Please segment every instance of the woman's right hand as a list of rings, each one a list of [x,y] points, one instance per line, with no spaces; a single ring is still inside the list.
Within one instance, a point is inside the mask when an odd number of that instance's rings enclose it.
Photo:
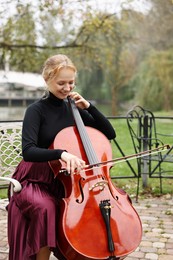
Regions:
[[[84,161],[76,156],[67,152],[64,151],[61,155],[61,159],[65,162],[66,162],[66,169],[68,173],[72,174],[80,172],[81,169],[86,165]]]

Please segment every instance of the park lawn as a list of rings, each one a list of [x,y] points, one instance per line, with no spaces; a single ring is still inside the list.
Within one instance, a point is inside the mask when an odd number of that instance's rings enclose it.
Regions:
[[[132,140],[128,129],[127,124],[125,119],[111,119],[112,124],[116,130],[116,140],[126,156],[130,155],[135,153],[133,146]],[[167,134],[171,134],[172,137],[157,135],[163,142],[165,144],[173,145],[173,120],[159,120],[159,118],[156,122],[157,132]],[[127,178],[125,179],[114,179],[115,185],[125,190],[131,197],[135,196],[136,192],[137,184],[137,178]],[[148,178],[148,183],[147,188],[143,189],[142,180],[140,177],[140,189],[139,191],[142,196],[147,194],[159,196],[160,192],[160,182],[158,178]],[[115,177],[122,176],[133,176],[133,174],[126,162],[122,162],[114,165],[110,172],[112,177],[117,176]],[[162,188],[163,186],[162,194],[173,194],[173,179],[168,179],[164,178],[166,179],[162,179]],[[172,171],[170,174],[173,178],[173,163],[162,163],[162,168],[165,170]],[[118,158],[122,156],[118,149],[112,141],[113,158]],[[137,173],[137,164],[136,159],[129,161],[132,166]],[[156,164],[153,161],[152,165],[153,169]]]
[[[112,180],[116,186],[125,190],[131,197],[135,196],[136,192],[137,182],[137,178],[132,178],[116,179],[119,177],[130,176],[134,176],[132,172],[126,162],[115,163],[110,170],[110,176],[116,178]],[[127,156],[135,153],[130,135],[129,131],[127,126],[126,119],[122,118],[117,118],[113,119],[110,119],[111,122],[116,131],[116,140],[121,148],[124,154]],[[140,177],[140,189],[139,191],[141,196],[144,194],[149,194],[158,196],[160,193],[160,184],[158,178],[154,179],[148,178],[148,186],[144,189],[142,186],[142,181]],[[168,120],[157,120],[157,131],[160,133],[169,134],[173,134],[173,130],[172,126],[173,120],[166,119]],[[173,185],[173,179],[163,179],[163,194],[172,194],[173,192],[172,183]],[[122,157],[122,155],[113,141],[111,141],[112,148],[113,154],[113,158],[118,158]],[[171,138],[167,136],[161,136],[163,143],[173,145],[173,135]],[[164,169],[168,170],[173,171],[173,163],[165,163],[161,165],[163,165]],[[0,198],[5,198],[7,195],[7,189],[0,189]],[[132,166],[137,173],[137,166],[136,159],[129,161]]]

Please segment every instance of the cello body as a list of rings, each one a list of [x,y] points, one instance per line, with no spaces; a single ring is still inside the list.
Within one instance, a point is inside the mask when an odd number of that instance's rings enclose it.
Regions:
[[[60,216],[58,230],[58,247],[67,260],[89,260],[94,259],[98,260],[105,259],[123,259],[137,248],[141,240],[142,234],[142,227],[140,219],[137,213],[133,207],[127,194],[113,185],[110,176],[110,166],[105,165],[102,167],[88,169],[87,171],[83,170],[77,174],[66,175],[60,171],[65,168],[65,164],[60,160],[48,162],[55,175],[63,183],[65,191],[65,196],[60,203]],[[88,158],[87,151],[90,147],[85,149],[77,128],[72,126],[64,129],[58,133],[50,149],[65,149],[69,152],[83,159],[87,164],[92,163]],[[85,130],[91,142],[98,161],[106,161],[112,158],[112,149],[109,140],[99,131],[90,127],[85,127]]]

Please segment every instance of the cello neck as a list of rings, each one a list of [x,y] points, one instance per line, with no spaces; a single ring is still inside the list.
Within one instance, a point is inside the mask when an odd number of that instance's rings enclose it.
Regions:
[[[69,97],[68,96],[68,101],[70,105],[74,119],[76,127],[77,127],[78,133],[80,137],[84,149],[89,163],[91,164],[95,163],[95,164],[99,162],[96,154],[93,147],[89,137],[85,126],[78,110],[75,104],[74,100]]]

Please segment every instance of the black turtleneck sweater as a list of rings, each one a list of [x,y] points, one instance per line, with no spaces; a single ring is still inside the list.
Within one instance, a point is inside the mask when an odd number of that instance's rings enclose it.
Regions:
[[[23,123],[22,140],[22,145],[23,157],[25,161],[40,162],[55,160],[61,158],[61,154],[65,149],[65,143],[64,146],[64,150],[60,149],[56,149],[52,150],[48,149],[49,148],[58,132],[67,127],[75,125],[71,110],[67,101],[58,99],[51,93],[49,93],[49,96],[41,99],[30,105],[27,109],[25,114]],[[115,132],[112,126],[108,120],[96,109],[96,107],[91,104],[87,110],[78,109],[85,125],[93,127],[101,131],[109,139],[115,138]]]

